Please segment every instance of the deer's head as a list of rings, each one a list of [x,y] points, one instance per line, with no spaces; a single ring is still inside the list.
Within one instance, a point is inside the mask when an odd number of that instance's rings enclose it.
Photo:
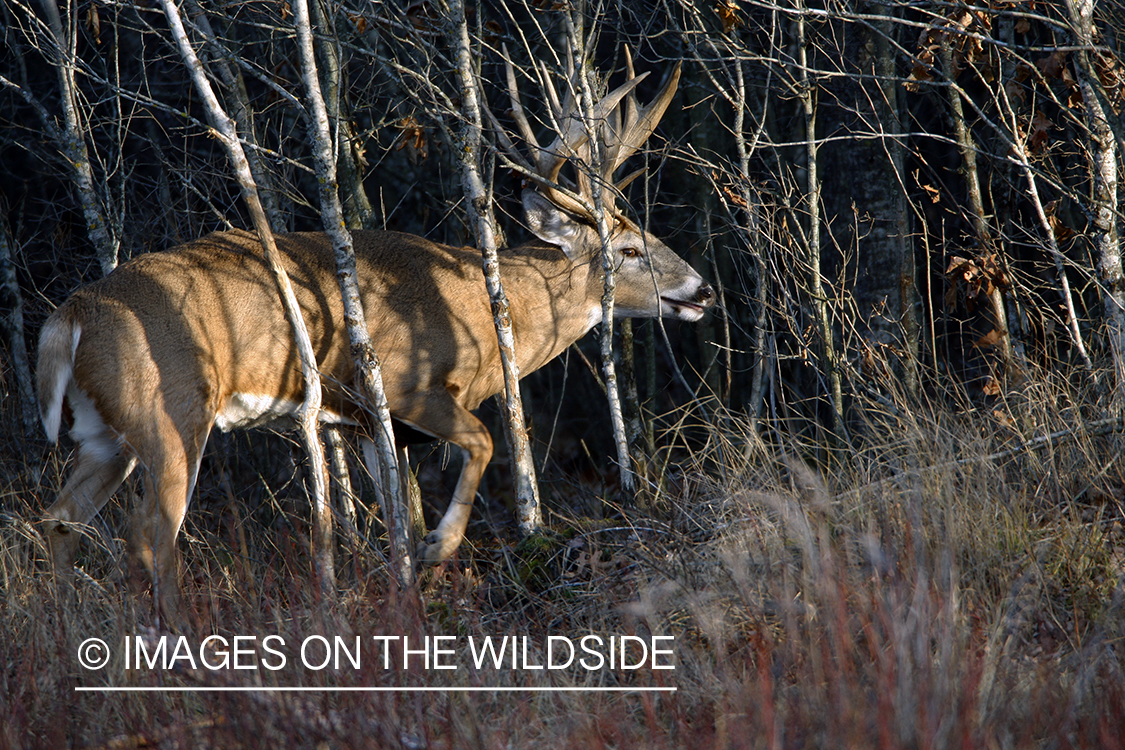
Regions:
[[[607,245],[616,271],[615,317],[672,317],[695,322],[716,302],[715,291],[697,272],[657,237],[639,227],[616,207],[625,187],[644,172],[642,168],[616,181],[615,172],[648,140],[671,102],[678,85],[681,67],[678,63],[654,100],[643,108],[638,105],[634,89],[649,73],[636,75],[626,49],[627,81],[589,108],[579,107],[578,81],[572,71],[564,97],[560,100],[547,69],[537,70],[545,92],[556,137],[548,147],[540,146],[521,104],[514,70],[509,59],[506,65],[512,115],[529,149],[530,158],[522,157],[492,118],[507,152],[530,179],[522,195],[527,226],[539,239],[561,248],[575,264],[587,263],[600,279],[603,247]],[[574,178],[564,178],[561,171],[570,163]]]

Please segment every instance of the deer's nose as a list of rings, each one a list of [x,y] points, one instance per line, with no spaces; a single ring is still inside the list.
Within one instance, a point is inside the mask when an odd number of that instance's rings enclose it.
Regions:
[[[709,307],[715,304],[716,300],[716,294],[714,288],[709,284],[704,284],[697,292],[696,301],[705,307]]]

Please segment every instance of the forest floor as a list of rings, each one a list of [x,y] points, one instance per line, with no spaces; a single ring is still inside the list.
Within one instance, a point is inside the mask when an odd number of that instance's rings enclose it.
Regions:
[[[678,416],[665,438],[661,491],[639,507],[604,505],[599,519],[566,515],[565,484],[551,485],[548,535],[529,543],[473,528],[456,561],[424,575],[419,590],[396,591],[377,544],[339,547],[336,601],[317,590],[307,551],[307,524],[300,505],[274,496],[263,511],[233,501],[191,511],[181,543],[192,631],[178,634],[156,628],[150,598],[123,574],[125,511],[113,506],[90,532],[74,590],[56,591],[34,520],[51,499],[63,455],[36,472],[39,459],[5,445],[0,551],[0,748],[304,748],[729,748],[926,748],[1121,747],[1125,740],[1124,612],[1125,494],[1120,428],[1064,384],[1044,378],[984,407],[950,399],[906,405],[898,398],[865,405],[849,444],[814,446],[791,437],[764,443],[742,418],[702,406]]]

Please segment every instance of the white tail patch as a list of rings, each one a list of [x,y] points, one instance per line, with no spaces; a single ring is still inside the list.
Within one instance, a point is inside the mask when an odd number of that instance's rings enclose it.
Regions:
[[[104,462],[118,455],[121,451],[123,443],[121,436],[115,433],[105,422],[99,413],[92,399],[71,383],[66,390],[66,397],[70,405],[73,422],[69,434],[74,441],[82,446],[82,450]]]
[[[39,345],[39,361],[38,370],[41,420],[50,443],[56,443],[60,429],[64,396],[72,379],[75,353],[81,337],[81,326],[67,318],[51,317],[41,331]]]

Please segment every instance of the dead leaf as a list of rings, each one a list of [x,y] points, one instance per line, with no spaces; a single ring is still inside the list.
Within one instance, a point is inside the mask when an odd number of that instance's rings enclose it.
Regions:
[[[1057,199],[1045,206],[1045,213],[1049,224],[1055,237],[1057,243],[1061,243],[1070,239],[1075,235],[1075,231],[1064,224],[1061,219],[1057,216],[1057,211],[1062,199]]]
[[[1110,53],[1100,52],[1094,52],[1093,58],[1094,68],[1098,79],[1114,107],[1115,111],[1120,112],[1125,102],[1125,67],[1117,57]]]
[[[946,294],[946,304],[952,306],[957,300],[956,292],[963,287],[965,301],[971,309],[976,299],[989,296],[997,289],[1005,289],[1009,284],[1007,273],[996,254],[991,253],[974,259],[970,259],[958,256],[953,256],[944,274],[954,283]]]
[[[88,27],[94,38],[95,44],[100,44],[100,17],[95,4],[91,3],[87,16],[86,22]]]
[[[1014,79],[1010,79],[1005,85],[1005,94],[1010,102],[1018,101],[1022,103],[1026,100],[1026,94],[1023,86]]]
[[[423,160],[427,157],[428,147],[424,127],[412,116],[408,116],[400,120],[396,125],[401,131],[395,150],[407,149],[411,155]]]
[[[494,20],[489,20],[483,25],[486,32],[485,37],[485,41],[489,46],[498,47],[503,31],[502,26]]]
[[[442,32],[440,17],[428,0],[421,0],[410,5],[405,12],[406,18],[417,31],[430,34]]]
[[[998,396],[1002,391],[1001,385],[998,379],[992,376],[989,376],[982,386],[982,392],[988,396]]]
[[[993,410],[993,416],[1002,426],[1015,432],[1017,426],[1016,423],[1011,416],[1006,413],[999,410]],[[996,394],[988,394],[991,395],[998,395]]]
[[[743,25],[743,22],[737,13],[738,7],[736,0],[719,0],[715,12],[719,17],[722,23],[724,34],[728,34],[733,30]]]
[[[924,191],[925,190],[930,197],[931,202],[937,204],[940,200],[940,191],[936,187],[923,183],[920,185]]]
[[[1066,62],[1066,52],[1062,51],[1056,51],[1050,55],[1035,61],[1036,65],[1045,79],[1058,79],[1062,77]]]
[[[1030,30],[1030,21],[1025,18],[1018,18],[1014,27],[1015,32],[1021,34],[1027,34]]]
[[[1004,334],[995,328],[984,336],[981,337],[975,344],[976,347],[981,348],[988,348],[996,346],[1003,340]]]
[[[926,66],[920,63],[915,65],[909,78],[905,81],[903,85],[908,91],[915,92],[920,90],[920,83],[932,81],[933,77]]]
[[[367,21],[366,17],[360,14],[348,14],[349,19],[355,27],[358,33],[363,34],[367,27]]]
[[[1029,152],[1037,152],[1044,144],[1047,140],[1048,136],[1048,131],[1053,125],[1049,118],[1041,110],[1037,110],[1030,124],[1027,145]]]

